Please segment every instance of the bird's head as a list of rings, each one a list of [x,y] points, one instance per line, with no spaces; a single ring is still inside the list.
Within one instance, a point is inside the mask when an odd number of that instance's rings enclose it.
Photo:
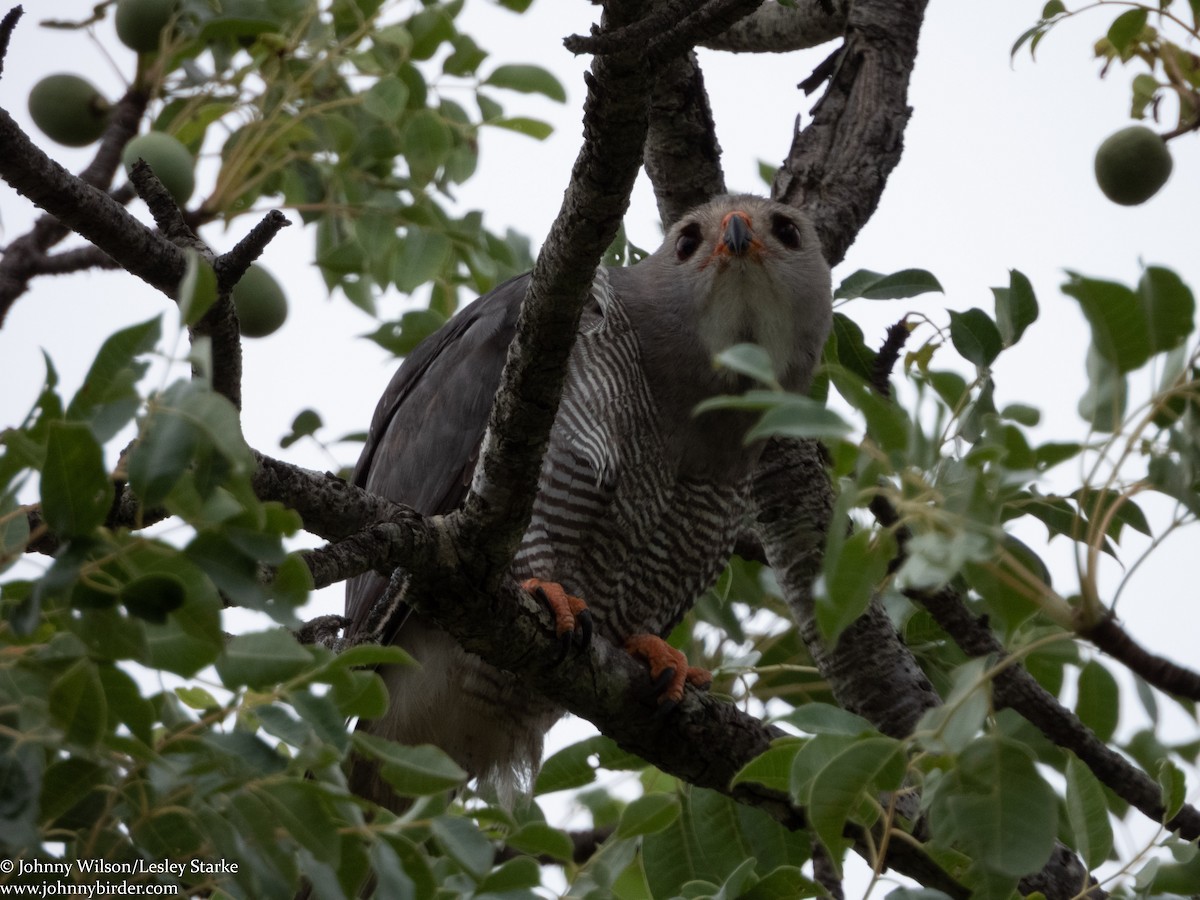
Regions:
[[[684,287],[685,302],[691,303],[697,337],[711,356],[737,343],[752,342],[767,349],[777,381],[790,389],[806,389],[831,326],[831,292],[830,273],[811,222],[794,207],[751,195],[724,195],[692,210],[672,226],[663,244],[648,261],[661,270],[659,274]]]

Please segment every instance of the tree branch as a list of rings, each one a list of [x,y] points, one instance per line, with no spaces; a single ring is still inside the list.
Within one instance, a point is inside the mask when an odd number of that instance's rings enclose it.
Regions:
[[[70,228],[56,216],[53,210],[31,197],[51,215],[40,218],[29,232],[8,244],[0,261],[0,327],[12,305],[27,290],[29,280],[45,271],[42,266],[47,250],[70,233]],[[111,182],[120,162],[121,151],[130,138],[137,133],[138,125],[148,103],[148,95],[136,88],[130,90],[113,108],[109,124],[101,140],[94,158],[78,177],[79,181],[98,189],[105,189]],[[41,172],[45,171],[48,160],[4,113],[0,126],[0,157],[13,166],[22,167],[27,162]],[[26,159],[22,154],[28,151],[32,147],[39,158]],[[0,175],[16,187],[9,179],[6,169],[0,163]],[[14,129],[23,141],[12,142]],[[30,172],[25,180],[38,176]]]
[[[786,7],[776,2],[767,2],[752,13],[718,35],[703,42],[703,46],[710,49],[739,53],[783,53],[811,48],[841,36],[845,29],[849,0],[803,0],[792,7]]]
[[[173,299],[186,267],[186,257],[182,250],[140,222],[106,193],[74,176],[47,156],[29,139],[5,110],[0,109],[0,176],[13,188],[51,215],[58,222],[39,223],[27,238],[42,251],[56,240],[59,227],[70,228],[89,240],[115,260],[120,266]],[[24,290],[29,277],[36,273],[19,270],[15,273],[0,272],[0,300],[8,300],[3,310]]]
[[[1139,645],[1114,618],[1110,617],[1102,620],[1094,627],[1080,631],[1081,636],[1087,639],[1104,652],[1116,659],[1153,686],[1172,694],[1194,700],[1200,700],[1200,674],[1152,652]]]
[[[535,264],[488,425],[471,488],[461,512],[448,518],[465,557],[478,566],[477,577],[494,585],[505,572],[529,522],[541,462],[556,411],[581,310],[603,252],[618,231],[641,162],[648,125],[649,94],[657,74],[653,60],[635,44],[624,52],[595,57],[587,82],[583,140],[561,208]],[[699,40],[757,6],[761,0],[718,0],[719,14],[692,17],[695,32],[686,32],[682,25],[673,30],[673,41]],[[624,10],[607,11],[601,36],[637,20]],[[642,4],[628,4],[633,13],[647,13]]]
[[[1163,822],[1165,811],[1161,802],[1161,790],[1155,781],[1105,744],[1092,731],[1045,689],[1018,663],[1012,662],[993,677],[994,699],[999,705],[1012,708],[1038,728],[1049,740],[1073,753],[1086,764],[1102,783],[1153,821]],[[905,592],[908,596],[924,606],[963,651],[974,657],[993,657],[1000,661],[1008,656],[985,622],[969,612],[957,592],[947,588],[936,592]],[[1190,841],[1200,838],[1200,811],[1186,804],[1165,826]]]
[[[912,110],[907,106],[907,92],[927,0],[856,0],[848,11],[845,43],[827,90],[815,108],[813,122],[797,134],[771,191],[776,199],[804,208],[814,221],[830,266],[839,262],[876,207],[889,174],[901,158],[903,133]]]
[[[665,230],[687,211],[726,191],[720,160],[721,151],[703,78],[695,53],[690,52],[665,64],[657,80],[651,99],[651,110],[644,154],[644,165],[655,191],[661,223]]]

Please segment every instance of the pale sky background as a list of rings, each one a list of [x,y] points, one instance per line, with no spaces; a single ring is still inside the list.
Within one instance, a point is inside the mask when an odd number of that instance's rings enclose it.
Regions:
[[[1020,400],[1043,409],[1036,440],[1082,439],[1087,431],[1074,410],[1083,387],[1088,329],[1074,301],[1059,292],[1065,269],[1133,284],[1143,262],[1173,267],[1193,289],[1200,284],[1195,198],[1200,195],[1200,138],[1172,141],[1175,169],[1164,191],[1141,207],[1117,207],[1102,196],[1091,174],[1094,149],[1108,134],[1128,124],[1129,82],[1142,69],[1116,67],[1101,81],[1090,48],[1116,14],[1102,9],[1062,25],[1042,43],[1036,64],[1024,50],[1011,65],[1008,50],[1040,14],[1043,0],[932,0],[909,96],[914,111],[901,159],[877,212],[834,275],[835,283],[860,267],[883,272],[923,267],[937,275],[947,293],[887,304],[859,302],[845,309],[877,345],[886,326],[912,309],[946,325],[945,308],[994,310],[989,287],[1007,285],[1010,267],[1032,278],[1042,316],[996,366],[996,406]],[[270,246],[262,261],[285,283],[292,304],[288,323],[274,337],[245,343],[243,424],[253,447],[317,469],[353,463],[358,446],[338,445],[333,460],[309,444],[278,450],[296,411],[311,405],[325,418],[327,439],[364,428],[394,365],[375,345],[359,338],[376,324],[339,297],[329,300],[312,261],[312,234],[295,225]],[[524,17],[472,0],[459,24],[493,54],[480,71],[505,62],[537,62],[556,71],[569,93],[566,105],[512,93],[502,98],[509,113],[545,118],[556,125],[555,135],[541,143],[496,129],[484,130],[479,173],[457,195],[463,209],[480,208],[494,232],[512,226],[539,242],[557,211],[578,146],[585,58],[574,59],[559,42],[567,33],[586,33],[596,8],[583,0],[538,0]],[[43,377],[42,348],[54,359],[66,398],[76,389],[101,340],[117,328],[171,310],[167,300],[121,272],[35,281],[34,290],[17,302],[0,333],[0,427],[18,423],[35,399]],[[796,113],[807,114],[814,101],[794,88],[831,49],[826,47],[798,54],[762,57],[702,53],[730,189],[766,193],[757,173],[759,160],[779,161],[787,150]],[[0,85],[0,102],[41,142],[24,109],[29,87],[46,74],[65,70],[87,75],[115,100],[133,69],[134,58],[103,27],[98,31],[118,70],[86,35],[37,28],[42,17],[86,18],[92,0],[31,0],[11,46]],[[1194,530],[1168,541],[1125,591],[1119,613],[1132,634],[1157,651],[1195,667],[1200,624],[1194,559],[1197,543]],[[660,237],[652,194],[643,179],[626,222],[631,238],[641,246],[656,247]],[[1063,538],[1047,548],[1042,526],[1023,527],[1022,538],[1055,561],[1056,587],[1069,594],[1075,579]],[[0,243],[24,233],[34,216],[27,201],[0,185]],[[202,233],[219,252],[229,248],[253,222],[246,216],[228,233],[213,225]],[[85,165],[91,154],[43,142],[50,154],[74,171]],[[1196,724],[1177,716],[1170,729],[1180,740],[1196,736]],[[381,313],[393,317],[405,301],[393,294],[380,300]],[[1132,697],[1122,729],[1142,727]],[[340,608],[340,591],[321,597],[322,612]],[[1170,103],[1160,132],[1175,126]],[[1161,505],[1152,524],[1162,523],[1170,509]],[[913,337],[914,347],[930,335],[927,327]],[[461,90],[447,88],[447,95],[462,102]]]

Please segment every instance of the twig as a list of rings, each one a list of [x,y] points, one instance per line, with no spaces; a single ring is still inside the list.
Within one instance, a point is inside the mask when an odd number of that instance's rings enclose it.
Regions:
[[[13,32],[24,11],[22,5],[17,5],[6,14],[0,22],[0,76],[3,75],[4,64],[10,40]]]
[[[1166,692],[1193,700],[1200,700],[1200,674],[1163,657],[1149,651],[1137,643],[1114,618],[1110,617],[1101,620],[1098,625],[1078,632],[1103,651],[1119,661],[1150,684]]]

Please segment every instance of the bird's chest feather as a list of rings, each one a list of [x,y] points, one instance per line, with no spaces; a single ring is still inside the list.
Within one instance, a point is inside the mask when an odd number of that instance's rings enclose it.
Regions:
[[[514,565],[518,575],[552,579],[583,598],[593,610],[601,631],[617,642],[635,633],[666,633],[719,574],[731,551],[743,518],[744,479],[741,466],[702,475],[686,474],[668,428],[675,427],[658,407],[642,366],[636,337],[610,309],[602,325],[580,335],[573,353],[566,386],[543,467],[531,523]]]

